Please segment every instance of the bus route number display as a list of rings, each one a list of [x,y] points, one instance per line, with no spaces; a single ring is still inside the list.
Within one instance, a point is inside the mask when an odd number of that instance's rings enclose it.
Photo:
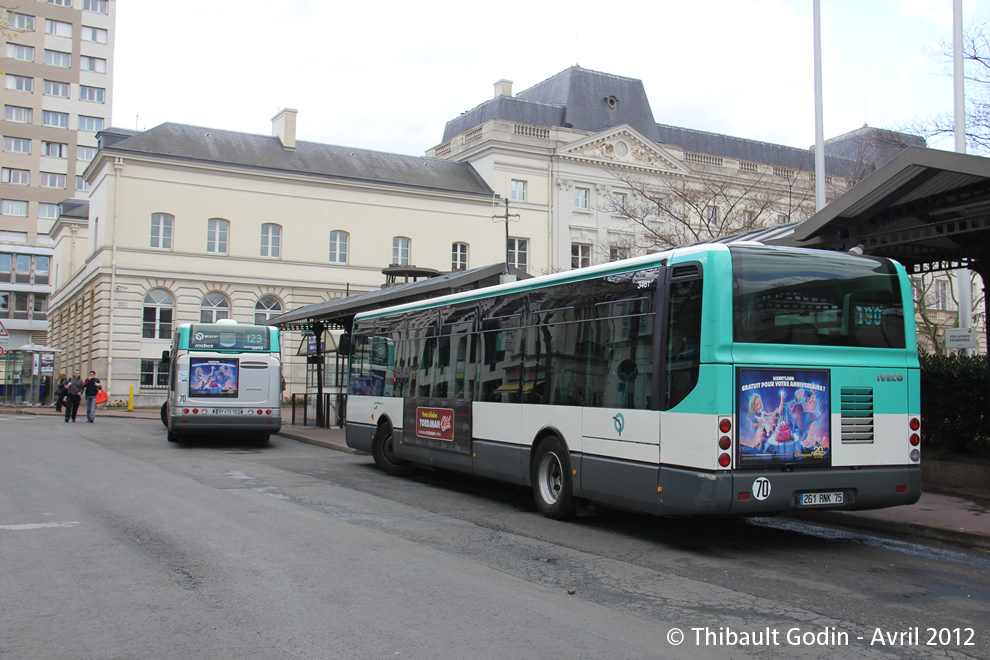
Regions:
[[[256,352],[264,352],[269,350],[268,333],[263,329],[229,329],[219,330],[193,326],[191,334],[190,348],[196,350],[214,350]]]

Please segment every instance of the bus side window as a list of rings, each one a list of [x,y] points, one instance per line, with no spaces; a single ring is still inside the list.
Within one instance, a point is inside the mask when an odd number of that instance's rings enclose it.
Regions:
[[[679,403],[693,390],[699,379],[700,366],[701,322],[703,279],[682,280],[671,283],[667,318],[666,371],[666,392],[664,409],[671,409]]]

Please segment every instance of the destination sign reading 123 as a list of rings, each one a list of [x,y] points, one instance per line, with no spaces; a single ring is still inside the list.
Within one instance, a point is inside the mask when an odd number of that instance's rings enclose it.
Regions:
[[[193,328],[191,348],[198,350],[251,351],[263,352],[269,350],[268,333],[263,330],[252,329],[248,330],[239,329],[218,331]]]

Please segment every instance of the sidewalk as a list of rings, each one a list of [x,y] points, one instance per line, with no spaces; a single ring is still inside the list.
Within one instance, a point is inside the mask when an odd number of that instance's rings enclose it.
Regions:
[[[990,551],[990,483],[984,489],[958,489],[925,482],[920,500],[913,505],[861,512],[831,511],[809,511],[791,516],[809,522],[888,534],[909,540],[926,539]],[[283,408],[281,436],[298,441],[352,454],[359,453],[345,445],[344,429],[291,425],[291,409]],[[98,417],[121,417],[139,419],[160,420],[159,409],[142,408],[129,412],[124,408],[102,408],[97,412]],[[52,406],[12,406],[0,405],[0,413],[13,413],[43,415],[57,415]]]

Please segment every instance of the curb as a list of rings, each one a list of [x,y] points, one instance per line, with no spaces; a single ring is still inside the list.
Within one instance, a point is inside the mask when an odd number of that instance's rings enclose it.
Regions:
[[[301,442],[334,450],[353,455],[370,455],[365,452],[356,450],[349,447],[339,445],[318,440],[288,431],[281,430],[276,435]]]

